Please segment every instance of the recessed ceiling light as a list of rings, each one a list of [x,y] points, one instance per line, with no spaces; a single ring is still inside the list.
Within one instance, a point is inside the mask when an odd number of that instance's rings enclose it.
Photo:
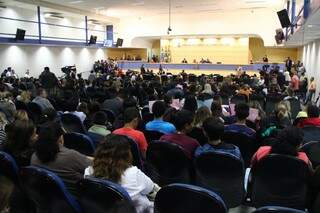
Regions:
[[[145,4],[145,2],[143,1],[140,1],[132,3],[133,6],[144,6]]]
[[[308,25],[309,28],[312,28],[314,26],[312,25]]]
[[[84,2],[81,0],[76,0],[78,1],[72,1],[68,3],[70,4],[78,4]]]

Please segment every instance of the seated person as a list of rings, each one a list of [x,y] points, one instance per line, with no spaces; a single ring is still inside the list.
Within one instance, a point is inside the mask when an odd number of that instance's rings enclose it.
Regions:
[[[71,193],[76,195],[76,184],[83,176],[85,169],[90,165],[92,160],[88,157],[74,150],[68,149],[64,146],[64,141],[63,136],[64,132],[60,124],[54,122],[50,122],[43,126],[40,130],[38,140],[35,146],[35,152],[32,156],[31,161],[31,165],[39,166],[47,168],[57,174],[64,182],[67,188]]]
[[[237,94],[239,95],[243,95],[246,96],[247,100],[249,100],[251,93],[252,95],[252,90],[249,85],[245,84],[246,85],[243,85],[240,89]]]
[[[202,145],[206,144],[208,141],[208,139],[206,135],[205,135],[202,126],[203,128],[203,122],[212,115],[211,114],[211,113],[207,106],[202,106],[196,111],[192,129],[191,130],[187,135],[195,139]]]
[[[320,112],[318,107],[315,105],[310,104],[309,106],[308,104],[307,110],[308,118],[305,119],[298,124],[298,127],[302,128],[306,126],[315,126],[320,127],[320,120],[319,116]]]
[[[124,123],[124,127],[117,129],[113,132],[113,134],[120,135],[124,135],[129,137],[133,139],[137,144],[141,152],[143,158],[145,158],[146,151],[148,146],[146,139],[143,133],[143,132],[136,130],[138,126],[140,118],[140,114],[137,108],[135,107],[130,107],[125,110],[123,115]]]
[[[85,172],[85,176],[92,176],[96,178],[100,178],[104,179],[120,184],[128,193],[132,199],[136,206],[137,213],[144,212],[150,212],[151,209],[153,209],[153,203],[146,196],[150,194],[159,190],[159,187],[147,176],[140,170],[136,167],[132,165],[132,156],[131,152],[130,145],[126,137],[112,134],[106,137],[105,141],[99,145],[97,149],[94,157],[93,166],[88,167]]]
[[[82,112],[77,110],[78,108],[79,102],[79,98],[76,94],[76,96],[68,97],[70,98],[66,99],[66,107],[67,111],[64,113],[69,113],[74,115],[78,117],[80,119],[83,124],[86,118],[86,114]]]
[[[207,136],[209,140],[208,143],[202,146],[197,148],[195,152],[195,158],[203,153],[212,152],[219,152],[232,154],[234,156],[240,159],[241,159],[241,155],[240,151],[238,147],[232,144],[228,144],[223,142],[221,139],[223,137],[224,131],[224,125],[221,121],[220,119],[210,117],[204,121],[203,126],[204,131]]]
[[[299,152],[299,148],[301,147],[303,139],[303,135],[302,130],[296,127],[288,127],[280,131],[277,137],[277,142],[272,146],[264,146],[259,148],[252,158],[251,163],[252,167],[253,166],[258,162],[265,157],[270,154],[280,154],[285,155],[294,156],[302,160],[312,168],[311,163],[307,156],[304,152]]]
[[[110,134],[111,133],[107,128],[106,126],[107,122],[107,116],[104,112],[100,111],[100,112],[95,113],[93,117],[93,126],[87,131],[93,133],[100,135],[104,137]]]
[[[152,112],[154,116],[154,120],[146,124],[146,130],[151,131],[157,131],[162,133],[165,134],[175,133],[176,131],[176,129],[174,125],[168,122],[164,121],[163,120],[163,115],[165,114],[166,110],[166,106],[164,102],[162,101],[157,101],[153,104],[152,108]]]
[[[178,112],[177,112],[173,120],[174,120],[174,124],[177,130],[177,132],[172,134],[165,135],[160,138],[161,141],[165,141],[174,143],[182,147],[189,158],[192,159],[195,149],[200,145],[198,141],[186,135],[189,133],[192,128],[193,119],[194,119],[193,113],[187,110],[182,110]]]
[[[225,129],[226,132],[235,132],[244,134],[250,137],[254,138],[256,134],[256,131],[250,128],[246,125],[246,120],[249,115],[249,106],[245,103],[240,103],[235,106],[235,112],[237,120],[236,123],[226,126]]]
[[[54,108],[50,102],[47,98],[48,96],[46,90],[42,88],[39,88],[37,92],[37,96],[32,100],[32,102],[38,104],[40,106],[42,111],[44,111],[50,108],[53,109],[54,109]]]

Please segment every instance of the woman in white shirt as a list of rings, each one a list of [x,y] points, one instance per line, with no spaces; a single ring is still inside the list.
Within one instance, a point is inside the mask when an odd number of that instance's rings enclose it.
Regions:
[[[140,170],[136,167],[132,165],[132,156],[130,146],[128,140],[125,136],[115,135],[112,134],[107,136],[104,142],[99,145],[96,151],[93,163],[93,166],[88,167],[85,171],[85,176],[91,176],[108,180],[119,184],[127,191],[134,203],[136,207],[137,212],[153,212],[153,202],[150,201],[147,196],[150,196],[159,190],[159,187],[148,177]]]

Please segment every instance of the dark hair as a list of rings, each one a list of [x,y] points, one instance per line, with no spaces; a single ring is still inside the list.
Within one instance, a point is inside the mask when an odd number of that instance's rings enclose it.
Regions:
[[[115,135],[112,134],[107,136],[104,142],[100,143],[95,153],[94,158],[93,164],[94,176],[98,178],[103,178],[118,183],[121,181],[121,177],[124,171],[131,166],[132,162],[132,157],[130,145],[127,136]]]
[[[124,123],[129,123],[135,119],[138,118],[140,118],[140,115],[138,109],[135,107],[132,107],[128,108],[125,110],[123,115]]]
[[[250,110],[249,106],[245,103],[238,103],[240,104],[236,104],[235,109],[236,117],[240,120],[245,120],[249,115],[249,110]]]
[[[93,117],[93,123],[97,125],[106,125],[107,120],[108,122],[108,118],[106,114],[107,113],[102,112],[104,111],[100,111],[96,113],[95,113]]]
[[[185,110],[187,110],[193,113],[195,113],[198,107],[197,101],[195,97],[196,96],[190,95],[186,97],[185,100],[183,108]]]
[[[14,155],[19,154],[23,151],[30,147],[30,143],[33,135],[35,131],[35,126],[31,120],[17,120],[14,122],[9,124],[5,127],[6,133],[6,138],[4,146],[6,150],[7,150],[12,154]]]
[[[64,132],[60,124],[56,122],[48,122],[40,128],[38,140],[36,143],[35,150],[36,155],[41,162],[43,163],[47,163],[51,162],[55,160],[56,156],[60,150],[59,148],[58,139],[62,136]]]
[[[66,111],[73,112],[73,111],[77,111],[77,110],[79,103],[79,97],[76,95],[75,95],[71,97],[70,96],[67,100],[66,98]]]
[[[277,137],[277,141],[272,147],[271,153],[282,154],[294,156],[298,156],[298,149],[299,145],[301,145],[303,138],[303,134],[302,130],[296,127],[287,127],[279,132]]]
[[[211,105],[211,112],[213,117],[220,117],[222,114],[222,108],[221,104],[217,101],[213,101]]]
[[[211,117],[207,119],[203,122],[203,128],[206,133],[206,134],[210,140],[216,140],[221,139],[224,133],[224,125],[220,119]]]
[[[307,113],[309,118],[315,118],[319,117],[320,111],[319,113],[319,108],[315,105],[311,104],[309,105],[308,105],[307,109]]]
[[[127,108],[133,107],[137,107],[137,102],[133,97],[129,97],[129,98],[124,99],[123,104],[123,109],[125,110]]]
[[[40,87],[39,89],[38,87],[37,94],[38,96],[42,95],[43,92],[46,91],[45,89]]]
[[[165,102],[161,101],[157,101],[153,104],[152,108],[152,112],[155,118],[159,118],[163,116],[166,110],[166,107]]]
[[[54,121],[56,119],[57,115],[57,111],[55,109],[51,108],[46,108],[43,113],[46,119],[46,121]]]
[[[194,116],[192,112],[183,109],[183,110],[177,112],[174,116],[173,122],[177,130],[180,131],[184,129],[187,124],[191,124],[193,122]]]

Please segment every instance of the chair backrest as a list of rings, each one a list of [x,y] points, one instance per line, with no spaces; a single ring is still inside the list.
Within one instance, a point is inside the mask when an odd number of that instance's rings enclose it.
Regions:
[[[149,144],[148,149],[146,155],[146,171],[153,181],[157,183],[161,186],[166,185],[172,183],[191,183],[190,171],[191,165],[191,160],[187,157],[185,153],[181,147],[173,143],[160,141],[154,142]]]
[[[294,119],[295,119],[298,114],[301,110],[301,104],[299,100],[295,98],[290,98],[292,99],[289,99],[291,111],[291,118]]]
[[[312,126],[305,126],[302,130],[304,134],[303,138],[303,142],[306,143],[310,142],[311,141],[318,141],[320,137],[320,127]]]
[[[320,142],[318,141],[312,141],[303,145],[300,150],[303,152],[305,152],[309,159],[312,163],[313,168],[317,168],[320,164]]]
[[[29,102],[27,105],[27,109],[29,117],[36,123],[38,123],[42,115],[42,110],[40,106],[41,105],[37,105],[39,104],[33,102]]]
[[[66,113],[61,115],[61,122],[63,127],[66,131],[68,133],[76,132],[79,133],[86,134],[86,131],[84,126],[82,122],[79,117],[70,113]]]
[[[253,155],[257,149],[257,145],[256,145],[254,140],[248,136],[244,134],[236,132],[225,132],[223,138],[224,142],[228,143],[233,144],[239,148],[244,161],[246,167],[248,167],[250,166],[250,162]]]
[[[22,187],[30,199],[36,204],[37,212],[60,213],[62,212],[67,213],[80,213],[81,210],[79,205],[74,198],[70,195],[61,179],[57,175],[50,171],[46,169],[38,167],[32,166],[28,166],[30,167],[25,167],[20,170],[20,179],[22,183]]]
[[[100,143],[104,140],[105,137],[99,134],[91,132],[87,132],[87,134],[86,134],[92,141],[96,149],[99,144]]]
[[[266,101],[265,107],[265,111],[267,115],[271,114],[274,110],[277,104],[281,102],[280,101],[283,99],[281,97],[267,96]]]
[[[156,141],[160,139],[164,134],[160,132],[156,131],[145,130],[144,133],[144,134],[146,138],[148,143],[151,143],[152,141]]]
[[[5,152],[0,151],[0,176],[4,176],[15,184],[19,183],[18,182],[18,167],[15,160],[14,159],[11,155]]]
[[[109,181],[90,177],[90,178],[83,179],[78,182],[79,197],[79,201],[82,209],[84,213],[90,213],[92,212],[97,213],[101,213],[112,212],[112,208],[119,202],[131,202],[131,199],[128,193],[119,185]]]
[[[108,121],[109,122],[112,124],[113,124],[116,118],[116,117],[115,113],[111,110],[107,109],[102,109],[103,112],[106,113]]]
[[[155,200],[154,207],[155,205],[155,213],[193,213],[197,212],[206,213],[226,213],[227,211],[226,207],[223,201],[220,196],[213,192],[199,187],[190,185],[182,184],[172,184],[162,188],[157,194]]]
[[[89,156],[93,156],[95,149],[94,143],[92,141],[89,136],[79,133],[75,133],[75,132],[73,133],[68,133],[64,135],[64,146],[70,149],[73,149],[85,155]]]
[[[310,169],[305,162],[295,157],[285,155],[271,154],[260,160],[251,170],[252,183],[251,187],[252,189],[252,193],[251,197],[253,206],[260,207],[277,204],[277,205],[287,207],[300,209],[304,209],[306,204],[307,186],[307,182],[310,176]]]
[[[133,157],[133,162],[132,162],[134,166],[138,167],[141,170],[143,170],[143,164],[140,150],[137,143],[132,138],[128,137],[127,137],[130,144],[132,157]]]
[[[19,100],[15,101],[15,105],[17,110],[23,110],[28,111],[27,104],[21,101],[17,101]]]
[[[236,157],[231,154],[219,152],[207,152],[209,153],[204,153],[197,157],[196,156],[195,162],[196,184],[207,189],[213,190],[222,197],[226,204],[228,208],[238,207],[242,202],[244,197],[244,174],[245,168],[242,160]]]
[[[295,209],[283,207],[273,206],[265,206],[267,207],[263,207],[258,209],[253,212],[254,213],[305,213],[305,211],[303,211]]]

